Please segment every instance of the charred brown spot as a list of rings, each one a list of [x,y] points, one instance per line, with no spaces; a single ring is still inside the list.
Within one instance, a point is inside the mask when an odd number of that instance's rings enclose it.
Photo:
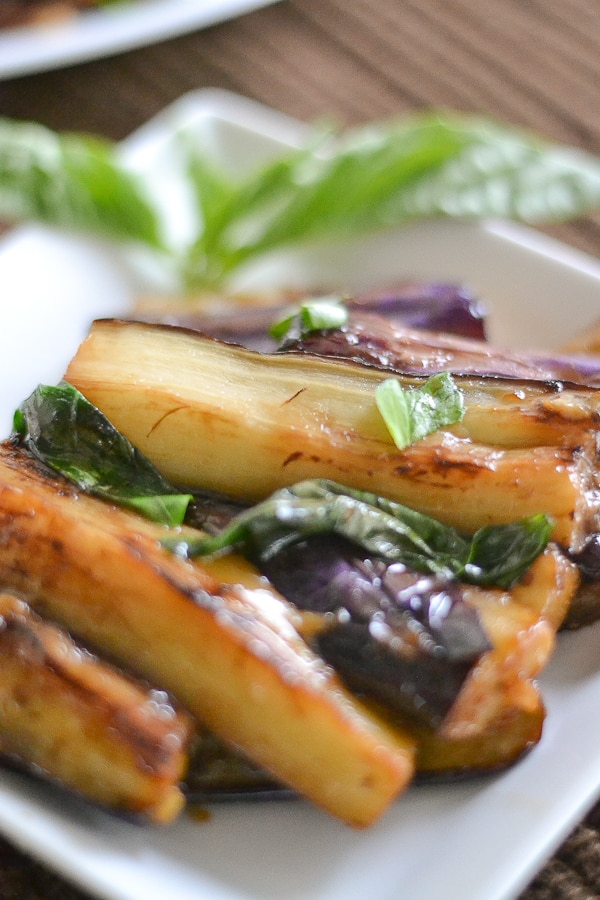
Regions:
[[[292,402],[299,396],[306,391],[305,387],[301,388],[297,391],[290,397],[284,401],[285,402],[281,405],[286,405]]]
[[[304,455],[301,451],[295,451],[286,458],[282,464],[283,468],[287,467],[290,463],[296,462],[300,459],[302,459]]]
[[[440,457],[435,457],[432,461],[431,471],[437,470],[443,475],[446,471],[455,470],[464,472],[472,476],[476,476],[482,468],[476,462],[461,460],[455,460],[450,458]]]
[[[181,405],[166,412],[154,423],[148,434],[149,437],[158,427],[160,427],[165,420],[178,412],[187,408],[185,405]]]

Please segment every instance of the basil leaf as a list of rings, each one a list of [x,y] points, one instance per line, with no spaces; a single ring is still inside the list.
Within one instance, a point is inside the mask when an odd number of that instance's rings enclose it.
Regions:
[[[336,534],[349,540],[371,555],[388,563],[400,562],[418,571],[455,578],[471,583],[508,588],[521,577],[547,545],[552,527],[550,519],[542,514],[508,525],[490,526],[482,529],[471,539],[460,534],[457,530],[421,513],[371,493],[354,490],[327,480],[309,480],[275,492],[271,497],[238,515],[217,535],[172,535],[163,539],[163,546],[182,556],[210,555],[233,549],[240,549],[260,564],[274,558],[281,552],[302,539],[319,534]]]
[[[189,503],[192,498],[190,494],[179,494],[163,477],[148,459],[139,451],[73,386],[63,382],[57,386],[40,385],[15,413],[14,427],[27,447],[38,459],[76,484],[81,490],[135,510],[155,521],[174,526],[182,523]]]
[[[205,235],[201,234],[189,252],[190,260],[204,259],[205,273],[221,279],[247,261],[280,247],[323,238],[346,238],[431,217],[477,218],[484,217],[506,217],[532,223],[545,223],[578,216],[600,205],[600,160],[590,154],[542,141],[529,133],[477,118],[449,113],[425,114],[402,120],[370,125],[338,135],[318,133],[309,146],[288,153],[236,183],[231,179],[228,198],[222,197],[218,216],[212,216]]]
[[[376,388],[376,404],[397,447],[401,450],[431,433],[443,427],[460,421],[464,414],[464,402],[462,394],[448,373],[438,373],[427,380],[421,387],[408,390],[402,388],[398,380],[394,378],[386,379]]]
[[[159,222],[138,178],[118,161],[114,145],[107,141],[76,134],[58,134],[40,125],[0,118],[0,218],[9,221],[31,220],[96,234],[113,240],[139,242],[158,248],[162,245]]]
[[[416,180],[400,194],[391,197],[381,212],[394,221],[418,219],[439,216],[471,219],[483,217],[509,218],[533,224],[557,222],[578,216],[597,207],[600,202],[600,159],[576,148],[552,144],[532,134],[481,118],[454,118],[457,127],[470,129],[470,141],[460,154],[436,170],[432,169]]]
[[[517,523],[505,525],[501,528],[489,526],[480,529],[473,538],[468,557],[464,564],[465,571],[473,572],[473,578],[479,578],[479,572],[486,572],[485,579],[491,583],[510,582],[519,578],[521,573],[522,560],[528,558],[533,561],[544,549],[549,540],[552,529],[552,522],[545,515],[536,515]]]
[[[169,234],[169,214],[151,190],[149,170],[139,179],[121,162],[115,144],[82,135],[55,133],[42,126],[0,118],[0,218],[10,221],[33,220],[101,235],[117,241],[138,241],[161,252],[160,259],[188,287],[220,287],[240,266],[276,249],[323,239],[344,239],[438,216],[459,218],[504,217],[540,224],[578,217],[600,206],[600,160],[582,151],[545,142],[528,133],[479,118],[450,113],[427,113],[400,120],[373,124],[335,135],[332,129],[316,128],[303,147],[286,152],[241,177],[232,177],[209,144],[203,146],[192,131],[173,133],[172,175],[194,221],[184,241],[167,248],[161,234]]]
[[[342,301],[336,296],[329,297],[317,297],[306,300],[283,319],[273,324],[269,329],[270,336],[277,340],[281,340],[289,338],[301,338],[314,331],[340,328],[348,322],[348,312]]]
[[[218,277],[222,278],[246,261],[279,247],[322,237],[345,236],[363,232],[384,225],[378,218],[377,211],[389,194],[421,173],[456,155],[465,142],[464,135],[438,121],[437,117],[424,117],[413,121],[371,126],[351,132],[333,142],[329,131],[318,130],[309,140],[307,146],[290,152],[252,173],[237,184],[232,182],[230,198],[221,204],[220,215],[212,218],[210,227],[189,250],[191,259],[209,259]]]

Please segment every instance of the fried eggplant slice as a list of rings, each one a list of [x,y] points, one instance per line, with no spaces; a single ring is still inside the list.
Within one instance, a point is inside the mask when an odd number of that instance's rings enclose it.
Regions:
[[[39,613],[58,622],[90,646],[168,692],[199,721],[283,783],[345,821],[360,828],[377,818],[409,782],[413,774],[414,739],[384,724],[347,692],[329,667],[313,654],[294,628],[291,606],[266,587],[243,587],[233,559],[229,561],[233,583],[221,582],[202,567],[170,555],[158,542],[165,530],[135,515],[78,492],[62,478],[56,477],[9,441],[0,448],[0,582],[24,594]]]
[[[440,729],[434,729],[415,722],[414,735],[417,742],[417,775],[423,778],[451,778],[481,774],[505,768],[519,759],[539,741],[542,735],[546,709],[535,680],[547,663],[556,645],[556,631],[563,622],[579,578],[577,569],[556,546],[550,546],[535,562],[523,580],[509,592],[467,586],[465,598],[478,613],[492,645],[471,670],[463,688]]]
[[[184,806],[184,796],[179,786],[187,767],[187,750],[194,729],[191,718],[175,708],[166,694],[124,675],[75,643],[66,632],[39,618],[22,599],[4,592],[0,596],[0,754],[113,811],[142,818],[158,824],[172,821]]]
[[[395,447],[375,406],[374,391],[386,373],[365,367],[297,354],[262,355],[174,327],[108,320],[95,323],[64,375],[174,483],[221,492],[248,501],[260,500],[278,488],[309,478],[324,477],[396,500],[471,534],[483,525],[510,522],[543,512],[555,519],[553,538],[569,549],[578,549],[589,532],[598,530],[597,445],[599,394],[592,389],[491,378],[463,378],[456,381],[464,393],[466,412],[461,424],[437,432],[401,451]],[[402,382],[411,387],[419,380],[408,376]]]
[[[554,647],[556,631],[561,627],[580,579],[580,569],[555,545],[549,545],[511,589],[483,588],[417,572],[404,566],[366,558],[360,548],[336,537],[321,535],[272,546],[274,550],[256,558],[258,565],[280,592],[302,612],[301,633],[353,688],[378,705],[403,727],[417,725],[417,771],[438,774],[487,771],[509,765],[540,738],[545,709],[534,682]],[[202,514],[219,528],[236,512],[227,504],[205,498]],[[218,558],[221,567],[229,558]]]
[[[576,567],[553,545],[536,561],[520,584],[509,592],[465,586],[465,598],[484,624],[491,645],[471,670],[453,707],[441,727],[430,727],[419,717],[402,715],[376,698],[383,717],[414,735],[417,744],[416,779],[450,779],[474,776],[504,769],[517,761],[541,739],[546,710],[535,677],[543,670],[555,645],[556,630],[562,623],[579,576]],[[254,793],[268,793],[278,789],[265,772],[250,765],[212,735],[203,732],[198,737],[192,757],[187,786],[193,795],[226,797]],[[312,641],[326,625],[314,611],[303,612],[302,632]],[[226,564],[226,557],[219,564]]]
[[[411,327],[359,309],[350,309],[347,323],[339,328],[316,330],[284,341],[281,349],[337,359],[346,359],[384,369],[389,372],[420,375],[447,372],[460,375],[479,375],[546,382],[565,381],[581,385],[598,386],[598,367],[583,364],[581,358],[558,354],[552,357],[538,353],[513,353],[480,340]]]
[[[307,640],[320,656],[332,665],[354,692],[370,697],[403,715],[438,727],[460,693],[470,670],[491,646],[477,613],[463,598],[464,586],[454,578],[438,575],[425,575],[401,563],[390,564],[371,558],[350,541],[335,536],[319,535],[292,543],[261,560],[260,569],[284,596],[306,615],[304,633]]]

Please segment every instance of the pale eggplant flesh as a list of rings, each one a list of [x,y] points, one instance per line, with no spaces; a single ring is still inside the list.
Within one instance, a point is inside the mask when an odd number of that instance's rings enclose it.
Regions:
[[[55,621],[101,655],[172,696],[181,708],[276,779],[349,824],[362,828],[374,822],[406,787],[414,774],[415,741],[408,733],[383,721],[380,715],[354,698],[326,664],[310,650],[295,627],[293,609],[244,562],[231,556],[228,574],[179,559],[160,546],[165,528],[84,493],[34,459],[13,440],[0,445],[0,583],[25,596],[39,616]]]
[[[510,522],[543,512],[555,520],[553,538],[576,553],[589,535],[599,530],[597,429],[600,421],[598,392],[590,388],[537,381],[470,376],[456,379],[465,399],[465,414],[459,425],[443,429],[402,450],[397,449],[375,406],[375,390],[388,373],[371,367],[296,353],[260,354],[182,329],[128,322],[96,321],[64,376],[175,484],[228,494],[244,502],[256,502],[282,487],[310,478],[326,478],[406,504],[470,535],[483,525]],[[407,390],[421,382],[417,376],[398,376]]]
[[[0,753],[10,762],[120,815],[158,824],[170,822],[183,810],[185,798],[180,786],[187,771],[188,753],[194,730],[192,719],[174,705],[168,694],[131,677],[87,650],[64,630],[36,615],[23,599],[3,591],[0,595]]]

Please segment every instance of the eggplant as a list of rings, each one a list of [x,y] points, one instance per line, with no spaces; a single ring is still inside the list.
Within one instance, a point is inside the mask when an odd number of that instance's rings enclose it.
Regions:
[[[399,326],[416,329],[428,329],[480,340],[484,340],[486,315],[483,304],[464,285],[448,283],[421,283],[409,282],[382,289],[359,293],[344,299],[350,312],[375,314]],[[304,295],[288,293],[281,297],[245,297],[229,305],[220,298],[213,311],[195,311],[189,301],[179,308],[174,308],[172,301],[167,308],[162,303],[156,306],[146,304],[137,308],[135,320],[181,326],[205,333],[224,341],[231,342],[262,352],[275,351],[278,342],[269,333],[270,327],[289,312],[290,307],[304,299]]]
[[[465,605],[475,611],[489,645],[472,646],[468,655],[462,623],[476,618],[455,604],[461,614],[458,632],[449,647],[461,646],[470,667],[438,727],[428,729],[422,740],[410,719],[376,698],[345,689],[328,664],[307,646],[327,631],[327,612],[303,611],[271,590],[259,573],[234,554],[198,565],[170,555],[161,544],[166,529],[81,492],[25,452],[16,439],[3,445],[0,457],[0,580],[27,594],[39,612],[58,621],[109,656],[168,690],[208,728],[277,782],[304,794],[353,825],[370,824],[414,776],[414,754],[424,753],[430,767],[442,767],[440,747],[453,747],[448,758],[476,768],[502,764],[502,755],[491,753],[486,736],[496,738],[502,723],[513,722],[516,728],[501,744],[510,762],[529,746],[542,726],[543,706],[533,680],[553,649],[555,632],[576,587],[576,566],[555,548],[546,548],[523,581],[510,590],[463,587]],[[444,628],[444,642],[453,629]]]
[[[302,610],[317,613],[323,618],[321,628],[311,628],[311,643],[318,654],[331,664],[353,690],[378,700],[387,707],[435,727],[440,724],[456,699],[470,670],[490,645],[475,610],[463,601],[461,583],[454,579],[418,573],[402,564],[388,564],[380,560],[364,558],[350,542],[334,537],[318,537],[295,543],[260,563],[261,570],[284,596]]]
[[[373,366],[391,373],[420,375],[447,372],[454,374],[534,380],[546,382],[559,381],[593,387],[600,385],[600,358],[564,355],[551,356],[534,353],[514,353],[494,346],[484,341],[423,329],[410,328],[379,315],[374,315],[359,309],[349,308],[348,322],[340,328],[311,331],[298,337],[285,339],[278,349],[283,352],[298,352]]]
[[[279,798],[288,797],[298,797],[297,793],[274,779],[266,770],[255,764],[244,755],[233,748],[208,729],[199,726],[193,740],[190,755],[190,760],[183,787],[188,802],[194,803],[258,798],[263,799],[272,796]]]
[[[457,620],[448,615],[442,625],[431,629],[437,636],[445,630],[445,642],[457,657],[473,661],[470,670],[444,720],[434,726],[431,708],[425,716],[404,702],[402,709],[390,701],[384,684],[372,691],[373,683],[390,673],[370,667],[371,680],[365,691],[365,683],[352,671],[357,659],[346,654],[333,660],[366,703],[375,706],[391,725],[411,733],[416,743],[416,779],[471,777],[510,766],[540,740],[546,711],[535,681],[554,649],[556,631],[564,620],[578,577],[576,568],[557,547],[549,546],[533,565],[527,577],[510,591],[461,586]],[[365,610],[373,608],[373,585],[363,579],[353,580],[354,597],[345,590],[343,584],[356,577],[347,570],[348,547],[342,559],[335,544],[325,543],[323,560],[317,541],[308,551],[301,544],[291,556],[286,550],[279,559],[276,555],[264,569],[299,608],[298,629],[313,647],[329,629],[352,620],[341,604]],[[246,792],[269,795],[283,789],[264,772],[251,766],[215,737],[202,732],[191,760],[188,790],[209,798],[236,797]],[[330,588],[332,579],[322,564],[324,559],[343,573],[342,582]],[[426,672],[426,649],[419,660],[428,683],[433,686],[432,672]],[[442,680],[436,684],[441,696],[446,694],[448,687]],[[433,699],[433,705],[439,712],[441,701]],[[317,558],[309,572],[305,564]],[[398,678],[398,666],[391,675],[394,680]],[[419,589],[413,575],[408,581]],[[356,650],[361,653],[365,645],[356,645]],[[224,557],[218,561],[222,566],[229,557]],[[331,612],[332,605],[340,615]]]
[[[466,285],[442,282],[408,282],[403,284],[356,294],[348,303],[349,309],[358,313],[367,311],[403,327],[438,332],[482,340],[486,337],[487,310],[484,304]]]
[[[6,592],[0,594],[0,753],[13,764],[53,782],[113,812],[160,825],[171,821],[181,812],[185,799],[179,785],[186,773],[190,743],[194,730],[192,720],[184,711],[176,708],[167,694],[129,676],[103,661],[71,638],[68,633],[36,615],[22,599]]]
[[[406,504],[470,535],[483,525],[513,521],[543,512],[554,519],[553,539],[576,552],[589,534],[598,531],[597,444],[600,398],[593,389],[563,384],[476,377],[455,379],[466,401],[462,423],[439,431],[401,451],[396,448],[375,405],[374,392],[386,375],[377,369],[300,354],[259,354],[174,327],[104,320],[95,323],[64,375],[174,484],[217,491],[248,503],[260,500],[281,487],[312,478],[326,478]],[[399,378],[408,389],[420,381],[414,375]]]
[[[362,828],[377,819],[413,778],[415,745],[412,736],[383,722],[380,716],[355,699],[330,669],[307,645],[294,626],[295,610],[265,584],[249,564],[234,555],[215,568],[178,559],[160,545],[166,528],[84,493],[35,459],[12,440],[0,446],[0,583],[26,596],[36,613],[59,624],[105,658],[167,692],[200,723],[283,783],[347,823]]]

